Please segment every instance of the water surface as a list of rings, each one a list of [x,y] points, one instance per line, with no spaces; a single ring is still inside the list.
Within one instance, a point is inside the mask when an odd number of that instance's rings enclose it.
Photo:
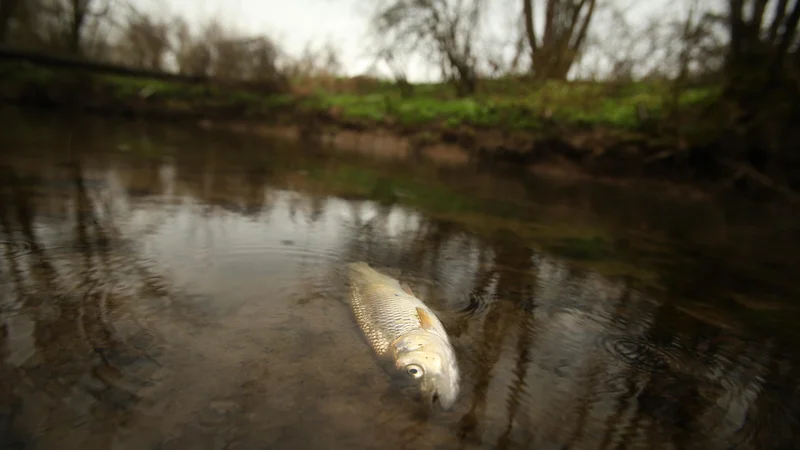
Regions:
[[[12,449],[623,449],[744,449],[795,448],[800,405],[798,336],[800,231],[794,214],[780,208],[686,198],[638,188],[550,182],[462,165],[442,167],[411,157],[355,154],[299,143],[97,118],[57,117],[4,112],[0,156],[0,444]],[[358,332],[347,305],[344,265],[356,259],[393,270],[439,313],[455,344],[463,377],[462,393],[452,412],[432,415],[391,386]]]

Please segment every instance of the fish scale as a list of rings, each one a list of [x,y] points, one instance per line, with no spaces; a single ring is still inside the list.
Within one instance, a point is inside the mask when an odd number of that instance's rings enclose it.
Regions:
[[[385,356],[392,342],[403,334],[421,328],[417,312],[417,307],[429,312],[429,308],[417,298],[406,293],[397,280],[391,278],[377,272],[362,263],[358,263],[353,266],[359,268],[357,272],[359,276],[354,278],[351,287],[351,305],[357,322],[375,352],[381,356]],[[435,327],[433,331],[445,335],[444,328],[431,312]]]
[[[416,314],[414,299],[407,295],[402,295],[389,289],[381,287],[369,289],[359,283],[353,283],[351,301],[356,320],[374,351],[380,356],[384,356],[388,350],[392,341],[403,334],[418,328],[419,324]],[[364,295],[364,291],[369,293]]]

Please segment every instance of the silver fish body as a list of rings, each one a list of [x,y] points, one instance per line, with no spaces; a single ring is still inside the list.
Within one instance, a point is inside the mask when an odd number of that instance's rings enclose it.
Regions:
[[[351,305],[356,321],[377,357],[393,361],[395,369],[417,385],[423,396],[432,407],[436,403],[444,409],[449,409],[455,401],[459,391],[460,377],[455,354],[444,327],[434,313],[424,303],[402,287],[398,280],[378,272],[362,261],[349,264]]]

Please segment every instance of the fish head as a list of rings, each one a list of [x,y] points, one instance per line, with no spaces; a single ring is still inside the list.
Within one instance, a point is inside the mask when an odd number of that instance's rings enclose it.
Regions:
[[[421,331],[407,334],[396,340],[393,345],[395,356],[395,366],[404,378],[417,386],[423,398],[431,408],[439,407],[446,410],[451,408],[455,401],[458,394],[460,381],[457,364],[453,350],[447,341],[434,333]]]

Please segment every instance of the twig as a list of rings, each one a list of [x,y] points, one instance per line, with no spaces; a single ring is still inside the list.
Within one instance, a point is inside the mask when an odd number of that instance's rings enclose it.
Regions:
[[[800,203],[800,194],[788,187],[777,183],[761,172],[753,168],[741,163],[738,163],[728,159],[723,159],[721,162],[728,167],[736,171],[740,174],[748,177],[768,188],[772,189],[784,195],[789,199],[794,202]]]

